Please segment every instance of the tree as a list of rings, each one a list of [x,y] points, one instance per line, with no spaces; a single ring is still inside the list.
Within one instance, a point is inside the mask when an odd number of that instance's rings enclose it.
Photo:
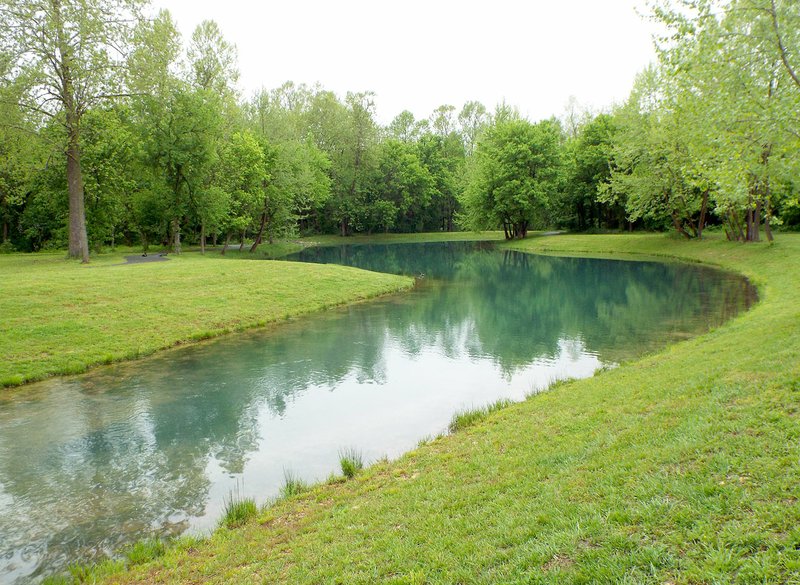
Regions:
[[[202,89],[212,91],[222,96],[231,93],[239,77],[237,61],[238,55],[236,47],[225,40],[216,22],[209,20],[204,20],[198,25],[193,33],[190,45],[188,49],[189,78],[193,85]]]
[[[409,110],[404,110],[393,119],[388,128],[389,135],[395,139],[405,142],[414,142],[419,139],[420,127],[413,114]]]
[[[445,138],[429,133],[422,136],[417,145],[420,159],[430,178],[428,198],[430,202],[423,223],[424,229],[433,230],[453,231],[455,227],[455,218],[459,208],[459,198],[462,188],[462,178],[465,173],[465,154],[460,140],[454,135]]]
[[[138,188],[138,175],[141,170],[138,157],[141,146],[137,134],[131,125],[129,107],[97,108],[86,112],[83,121],[83,140],[82,157],[87,219],[87,233],[91,244],[99,251],[107,240],[114,247],[118,230],[124,225],[126,212],[125,199]]]
[[[127,57],[127,85],[135,96],[142,97],[146,96],[151,97],[165,96],[176,81],[177,66],[182,50],[181,37],[169,11],[161,10],[154,19],[140,21],[134,30],[132,48]]]
[[[88,263],[89,257],[81,160],[81,120],[87,110],[100,102],[117,97],[123,90],[123,76],[124,56],[132,30],[139,19],[140,0],[6,0],[0,8],[0,38],[6,50],[16,56],[13,73],[27,88],[26,95],[20,101],[20,106],[43,117],[57,119],[63,124],[66,161],[66,174],[69,197],[69,256]]]
[[[476,162],[464,199],[467,223],[474,229],[503,227],[506,239],[524,238],[532,224],[542,225],[547,222],[546,213],[551,201],[556,196],[562,180],[563,156],[560,141],[560,129],[557,123],[549,120],[533,124],[525,120],[510,119],[498,123],[486,130],[476,149]]]
[[[688,141],[695,164],[691,174],[700,176],[715,203],[715,212],[725,224],[729,238],[757,242],[762,221],[768,238],[772,238],[770,225],[777,206],[791,205],[793,199],[786,187],[796,167],[796,151],[800,144],[800,122],[796,113],[800,107],[800,84],[797,77],[797,55],[800,48],[800,15],[794,3],[780,0],[702,0],[697,2],[667,1],[654,3],[654,15],[668,26],[668,34],[661,39],[659,56],[665,87],[674,93],[682,111],[695,112],[700,132],[691,133]]]
[[[261,213],[261,230],[256,238],[259,242],[271,210],[268,195],[265,189],[270,178],[264,149],[249,131],[234,133],[221,149],[219,174],[221,187],[230,195],[230,209],[223,226],[226,236],[224,252],[232,232],[240,236],[240,249],[242,249],[247,232],[252,226],[257,216]],[[266,152],[272,159],[272,153]]]
[[[600,202],[623,205],[631,222],[642,219],[659,228],[672,225],[677,232],[687,238],[700,237],[705,221],[709,199],[709,188],[701,188],[704,179],[692,156],[690,134],[692,125],[700,123],[691,108],[678,107],[670,95],[665,95],[663,82],[657,69],[651,67],[638,77],[634,90],[626,105],[618,111],[616,118],[618,125],[617,140],[612,154],[613,162],[609,182],[601,187]]]
[[[470,101],[465,103],[458,116],[460,131],[467,155],[471,155],[474,151],[476,145],[480,134],[490,122],[490,117],[488,112],[482,103],[475,101]]]
[[[575,136],[567,141],[567,150],[569,161],[568,177],[561,202],[560,222],[569,227],[581,230],[597,227],[621,227],[625,223],[624,207],[616,203],[605,203],[598,199],[598,195],[611,178],[613,160],[612,156],[617,130],[614,117],[609,114],[601,114],[577,128]]]
[[[430,198],[430,175],[422,164],[414,146],[394,139],[389,139],[380,144],[372,187],[366,194],[361,206],[360,223],[369,232],[382,228],[387,232],[396,226],[402,231],[416,231],[424,210],[428,206]]]
[[[175,253],[181,253],[181,226],[187,216],[197,204],[199,193],[208,187],[207,176],[214,161],[221,125],[219,102],[216,97],[203,90],[194,90],[176,85],[167,96],[167,102],[156,104],[157,108],[146,131],[145,154],[154,175],[153,190],[162,194],[165,200],[164,208],[170,221],[170,239]]]
[[[344,110],[335,98],[323,97],[326,109],[320,112],[329,115],[321,132],[313,132],[322,149],[329,153],[333,178],[331,203],[332,216],[337,223],[342,236],[350,235],[354,229],[353,220],[357,217],[359,202],[363,200],[375,163],[375,148],[377,140],[377,128],[374,118],[375,113],[374,94],[367,92],[347,93]]]

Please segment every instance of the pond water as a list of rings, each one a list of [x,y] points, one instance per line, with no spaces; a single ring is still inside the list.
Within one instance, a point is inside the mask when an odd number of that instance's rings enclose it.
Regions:
[[[142,537],[211,530],[220,518],[225,499],[234,489],[262,503],[278,494],[286,470],[311,482],[338,471],[338,452],[350,446],[360,450],[367,461],[400,455],[425,437],[443,432],[455,411],[505,398],[518,400],[560,378],[589,376],[599,369],[700,333],[745,309],[756,298],[753,288],[739,277],[695,265],[539,256],[497,250],[489,243],[440,243],[307,249],[293,260],[337,263],[419,277],[413,292],[367,302],[195,346],[166,352],[145,360],[98,369],[87,375],[46,381],[0,397],[0,583],[23,583],[63,568],[68,562],[96,559]]]

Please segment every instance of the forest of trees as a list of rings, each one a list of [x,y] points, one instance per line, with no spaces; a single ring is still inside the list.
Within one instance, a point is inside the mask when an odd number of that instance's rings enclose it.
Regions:
[[[0,12],[0,252],[68,248],[70,256],[88,261],[90,251],[120,244],[166,247],[179,253],[183,242],[202,247],[232,242],[255,250],[260,243],[289,235],[504,229],[507,238],[525,237],[529,230],[551,227],[575,230],[672,229],[688,238],[701,237],[706,226],[715,226],[733,240],[756,241],[779,225],[790,228],[800,224],[800,4],[786,0],[666,0],[652,4],[653,14],[667,32],[657,41],[659,61],[640,74],[626,103],[596,114],[572,106],[561,116],[533,123],[504,103],[490,109],[477,102],[440,106],[425,120],[405,110],[386,126],[377,123],[373,93],[356,91],[343,97],[317,86],[287,84],[246,97],[237,92],[237,50],[212,21],[203,22],[184,43],[168,11],[144,19],[142,0],[2,0]]]

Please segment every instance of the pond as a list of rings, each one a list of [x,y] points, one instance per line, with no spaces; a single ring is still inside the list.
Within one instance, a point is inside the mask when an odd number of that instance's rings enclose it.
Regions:
[[[739,276],[685,264],[551,257],[496,250],[491,243],[437,243],[307,249],[291,260],[337,263],[418,277],[415,290],[279,324],[269,328],[167,352],[140,361],[101,368],[89,374],[38,383],[0,399],[0,583],[22,583],[61,569],[71,561],[95,559],[139,538],[212,530],[221,515],[225,498],[235,490],[262,503],[278,493],[286,471],[312,482],[338,472],[339,450],[353,446],[369,461],[399,456],[425,437],[443,432],[456,411],[506,398],[520,400],[560,378],[591,376],[595,371],[703,332],[750,306],[756,291]]]

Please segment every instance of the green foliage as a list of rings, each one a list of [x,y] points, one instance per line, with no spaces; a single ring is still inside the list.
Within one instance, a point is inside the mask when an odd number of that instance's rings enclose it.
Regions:
[[[757,241],[762,220],[768,239],[777,209],[789,206],[799,197],[797,187],[789,177],[796,176],[799,163],[796,154],[800,141],[796,112],[800,106],[800,80],[797,76],[800,16],[790,2],[767,0],[736,0],[732,2],[706,0],[694,3],[664,1],[655,3],[654,13],[669,29],[660,43],[659,105],[665,116],[677,118],[681,138],[673,141],[684,151],[686,161],[680,166],[684,180],[696,189],[710,194],[718,220],[723,222],[729,239]]]
[[[629,221],[644,220],[655,226],[669,223],[686,236],[698,236],[702,230],[701,219],[705,219],[705,211],[707,204],[708,188],[704,188],[703,176],[694,168],[689,143],[689,127],[699,122],[689,111],[674,107],[661,98],[662,83],[657,70],[651,69],[639,76],[635,89],[627,104],[617,113],[618,139],[612,152],[613,166],[608,183],[600,187],[602,203],[624,205]]]
[[[605,189],[611,177],[613,161],[613,148],[618,138],[617,120],[609,114],[600,114],[577,126],[575,136],[569,139],[566,146],[566,171],[567,177],[561,197],[557,198],[553,212],[558,225],[582,231],[594,228],[621,228],[625,221],[624,207],[614,202],[610,204],[598,199],[598,195]]]
[[[497,123],[486,130],[478,144],[475,163],[464,199],[466,223],[473,229],[495,228],[501,225],[507,239],[524,238],[530,228],[548,224],[547,210],[555,199],[563,181],[563,170],[564,164],[560,129],[557,123],[548,120],[534,124],[522,119],[511,119]]]
[[[220,103],[214,95],[205,90],[194,90],[176,85],[163,97],[163,101],[145,100],[145,110],[149,125],[145,130],[144,151],[153,174],[152,189],[164,198],[166,217],[170,222],[170,237],[175,252],[179,253],[181,249],[180,233],[182,220],[193,209],[197,209],[197,201],[207,203],[211,195],[207,190],[199,200],[195,199],[200,192],[207,188],[207,176],[216,157],[216,146],[221,128]],[[199,215],[210,214],[206,209],[199,209]]]
[[[344,476],[349,479],[353,478],[359,472],[364,468],[363,456],[360,450],[353,447],[342,449],[339,453],[341,471]]]

